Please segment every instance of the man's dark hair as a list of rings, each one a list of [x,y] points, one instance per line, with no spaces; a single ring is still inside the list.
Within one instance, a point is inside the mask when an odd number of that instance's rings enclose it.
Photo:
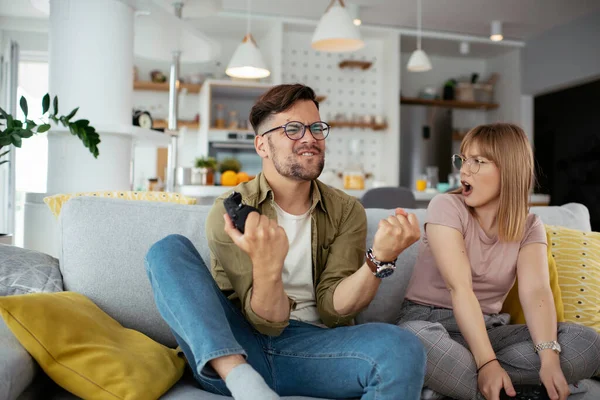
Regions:
[[[250,122],[256,134],[258,134],[258,128],[262,122],[274,114],[286,111],[294,105],[297,101],[306,100],[313,101],[318,110],[319,104],[316,100],[316,95],[312,88],[301,84],[282,84],[272,88],[261,96],[256,102],[252,108],[250,114]]]

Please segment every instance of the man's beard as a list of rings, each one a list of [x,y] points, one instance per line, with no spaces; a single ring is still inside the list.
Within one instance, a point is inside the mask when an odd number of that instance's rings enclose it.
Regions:
[[[268,140],[269,146],[272,156],[272,161],[277,172],[281,175],[295,180],[310,181],[317,179],[320,175],[324,167],[324,152],[319,148],[315,146],[306,146],[300,147],[296,150],[283,161],[277,156],[277,152],[269,137]],[[312,152],[314,153],[313,157],[318,158],[317,162],[306,167],[295,158],[303,156],[298,155],[304,152]]]

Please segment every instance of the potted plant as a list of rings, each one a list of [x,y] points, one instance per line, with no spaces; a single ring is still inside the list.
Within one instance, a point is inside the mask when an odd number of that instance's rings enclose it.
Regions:
[[[212,157],[200,157],[195,159],[195,166],[192,171],[191,183],[197,185],[214,185],[214,176],[217,165],[216,159]]]
[[[50,95],[46,94],[42,100],[42,116],[39,117],[37,122],[29,118],[27,100],[23,97],[20,98],[20,107],[24,115],[24,122],[0,108],[0,120],[4,120],[3,126],[0,126],[0,158],[8,154],[11,150],[2,151],[2,147],[13,145],[20,148],[22,144],[22,140],[30,137],[37,133],[48,132],[51,128],[50,121],[68,128],[71,134],[77,136],[89,150],[92,155],[97,158],[99,154],[98,145],[101,142],[99,136],[94,127],[90,125],[88,120],[82,119],[71,122],[72,119],[78,111],[79,107],[75,108],[67,115],[58,115],[58,98],[56,95],[53,100],[53,109],[50,113]],[[7,160],[1,160],[0,165],[9,161]]]

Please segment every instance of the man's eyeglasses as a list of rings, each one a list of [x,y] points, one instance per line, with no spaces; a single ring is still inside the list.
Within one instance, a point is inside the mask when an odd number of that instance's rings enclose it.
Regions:
[[[295,121],[291,121],[281,126],[275,127],[259,135],[262,136],[279,129],[284,129],[284,132],[289,139],[294,140],[299,140],[303,138],[308,127],[313,137],[317,140],[324,140],[328,135],[330,130],[330,126],[326,123],[321,121],[315,122],[309,125],[306,125],[301,122]]]
[[[452,163],[454,167],[459,171],[462,169],[463,165],[467,165],[468,169],[471,174],[477,174],[480,169],[482,164],[494,163],[491,161],[486,161],[480,160],[476,158],[466,158],[455,153],[452,157]]]

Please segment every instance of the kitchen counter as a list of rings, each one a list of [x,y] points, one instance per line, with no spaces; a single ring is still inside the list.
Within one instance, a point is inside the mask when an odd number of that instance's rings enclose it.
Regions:
[[[186,196],[198,198],[198,204],[212,204],[215,198],[219,196],[223,193],[232,188],[227,186],[212,186],[189,185],[185,186],[180,186],[176,188],[177,191]],[[413,190],[418,208],[426,208],[429,201],[440,192],[435,191],[419,191]],[[532,194],[530,197],[530,205],[535,206],[547,206],[550,201],[550,196],[543,194]],[[367,190],[343,190],[348,194],[360,199]]]

